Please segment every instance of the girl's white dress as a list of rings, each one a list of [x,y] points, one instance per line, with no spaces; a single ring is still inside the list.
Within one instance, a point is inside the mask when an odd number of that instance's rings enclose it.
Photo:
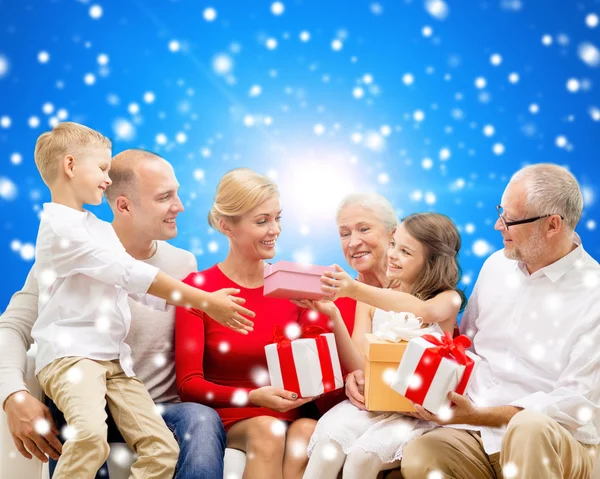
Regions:
[[[347,400],[330,409],[318,422],[315,431],[310,440],[307,452],[310,458],[317,441],[325,437],[338,443],[347,455],[357,449],[377,454],[382,463],[390,463],[401,459],[404,445],[413,439],[437,427],[435,423],[417,419],[394,412],[377,412],[360,410]],[[377,326],[383,311],[376,308],[373,318],[373,331]]]

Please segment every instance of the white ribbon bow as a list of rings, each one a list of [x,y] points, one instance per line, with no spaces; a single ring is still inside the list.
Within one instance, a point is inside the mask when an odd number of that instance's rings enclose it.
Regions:
[[[379,340],[386,340],[392,342],[408,341],[413,338],[418,337],[431,332],[430,328],[422,328],[422,317],[417,318],[413,313],[407,312],[384,312],[385,316],[378,321],[377,327],[374,328],[373,333]]]

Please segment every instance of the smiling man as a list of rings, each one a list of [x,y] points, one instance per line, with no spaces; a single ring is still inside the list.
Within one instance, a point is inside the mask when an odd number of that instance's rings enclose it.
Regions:
[[[178,396],[175,374],[174,347],[175,308],[170,306],[164,311],[153,310],[130,299],[131,317],[130,330],[126,339],[132,350],[133,368],[148,390],[169,428],[173,431],[180,445],[177,479],[222,477],[225,434],[220,418],[212,408],[196,403],[181,403]],[[112,184],[105,193],[114,216],[112,226],[128,254],[159,268],[179,280],[197,269],[196,259],[190,252],[174,247],[165,241],[177,236],[176,218],[185,209],[178,195],[179,185],[172,166],[158,155],[143,150],[131,149],[120,153],[113,158],[110,173]],[[38,287],[33,275],[34,265],[22,290],[14,295],[0,321],[0,397],[15,444],[22,455],[29,458],[33,455],[46,462],[46,454],[51,458],[51,473],[62,449],[58,434],[64,425],[63,415],[51,404],[52,415],[48,408],[28,393],[23,378],[26,361],[26,352],[32,342],[31,329],[38,316]],[[124,442],[113,422],[109,417],[108,442]],[[48,420],[52,430],[42,432],[35,424],[40,420]],[[105,465],[97,477],[107,478]]]
[[[450,398],[456,405],[451,418],[434,416],[417,405],[418,415],[448,427],[438,428],[410,442],[404,449],[401,470],[404,479],[426,479],[434,471],[451,478],[590,478],[598,452],[600,416],[600,290],[600,266],[584,249],[574,230],[582,215],[583,201],[579,186],[573,175],[564,168],[549,163],[525,167],[514,175],[504,193],[495,227],[503,236],[505,249],[494,254],[484,264],[461,322],[460,331],[473,339],[473,351],[483,359],[466,397],[451,393]]]

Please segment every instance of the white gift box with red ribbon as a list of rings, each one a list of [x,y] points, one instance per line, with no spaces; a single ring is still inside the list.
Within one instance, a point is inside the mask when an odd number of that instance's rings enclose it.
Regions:
[[[300,338],[291,340],[279,333],[275,334],[276,343],[265,346],[265,350],[271,385],[295,392],[301,397],[312,397],[344,387],[343,378],[334,335],[330,333],[322,334],[323,329],[315,326],[302,327]]]
[[[464,394],[471,380],[480,361],[478,356],[466,350],[471,344],[469,338],[462,335],[454,339],[448,331],[442,335],[435,333],[422,336],[410,340],[399,365],[395,378],[391,386],[397,392],[435,414],[451,405],[448,395],[452,390],[459,394]]]

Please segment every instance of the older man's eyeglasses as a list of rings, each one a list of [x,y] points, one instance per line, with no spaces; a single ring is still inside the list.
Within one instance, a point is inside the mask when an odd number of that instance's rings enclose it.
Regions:
[[[504,217],[504,211],[501,205],[497,205],[496,208],[499,217],[504,227],[504,228],[508,230],[510,226],[514,226],[524,224],[531,223],[543,218],[553,216],[553,214],[543,215],[524,219],[512,221],[506,221]],[[563,221],[565,219],[560,215],[559,215]]]

